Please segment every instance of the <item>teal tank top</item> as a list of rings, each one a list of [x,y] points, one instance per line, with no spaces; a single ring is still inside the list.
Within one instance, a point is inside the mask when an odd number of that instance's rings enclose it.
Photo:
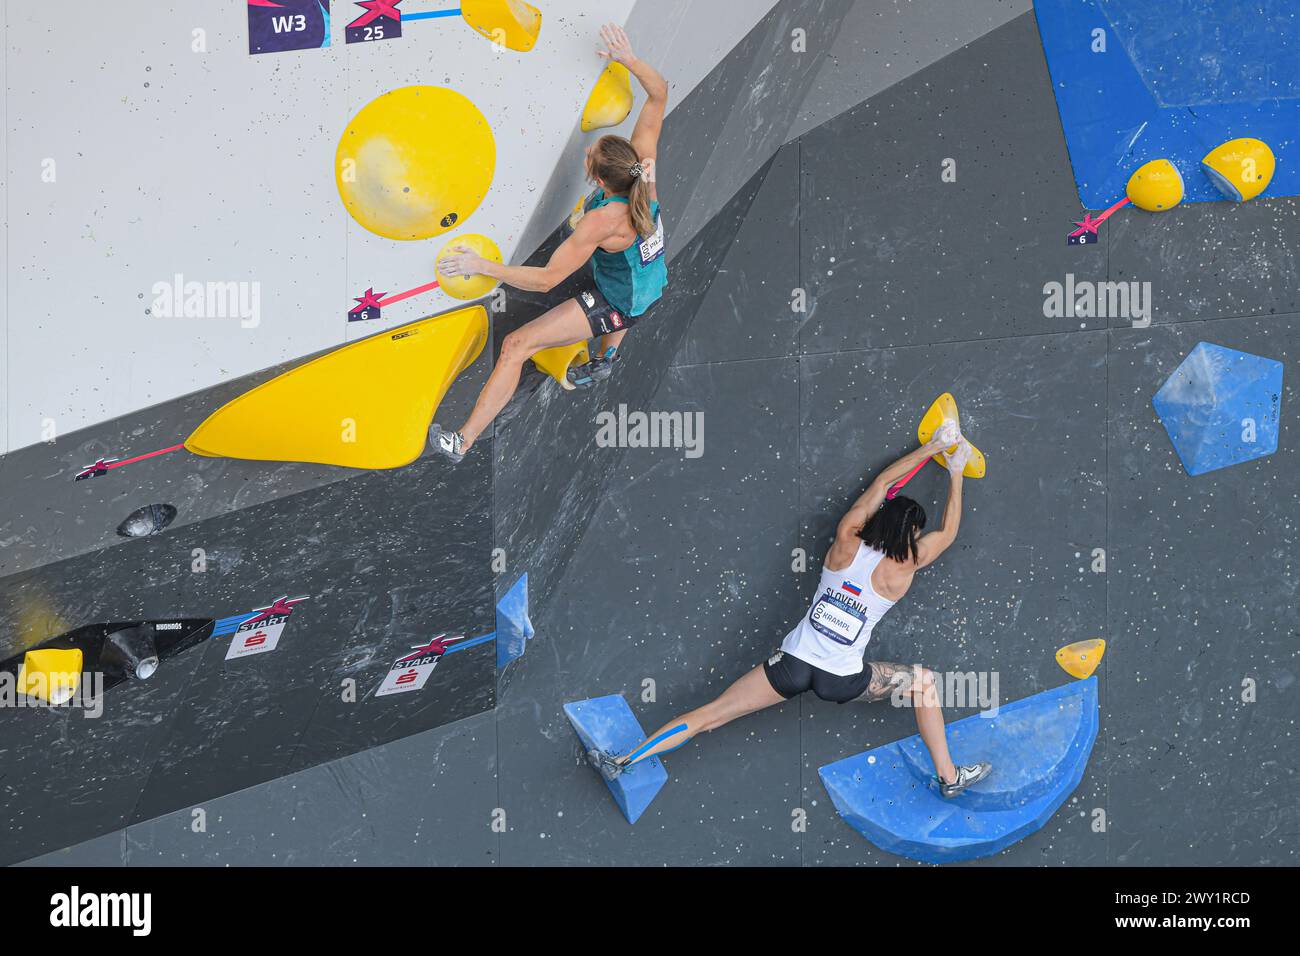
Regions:
[[[667,282],[667,272],[664,254],[664,233],[659,203],[655,200],[651,205],[651,213],[657,226],[652,236],[635,241],[623,252],[613,253],[597,248],[592,259],[592,270],[596,286],[611,304],[633,317],[641,315],[660,299]],[[584,204],[584,213],[611,203],[629,203],[626,197],[606,197],[600,188],[591,193]]]

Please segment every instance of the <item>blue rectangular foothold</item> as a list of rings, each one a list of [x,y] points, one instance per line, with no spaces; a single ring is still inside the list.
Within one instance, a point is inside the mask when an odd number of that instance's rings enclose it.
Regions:
[[[528,614],[528,578],[525,572],[498,602],[496,610],[496,627],[497,667],[501,668],[524,654],[527,642],[534,636],[534,629]]]
[[[564,710],[582,742],[584,750],[599,749],[617,756],[629,753],[645,740],[645,734],[629,706],[620,694],[564,704]],[[613,781],[605,781],[619,808],[630,823],[635,823],[667,781],[668,774],[657,756],[640,761]]]

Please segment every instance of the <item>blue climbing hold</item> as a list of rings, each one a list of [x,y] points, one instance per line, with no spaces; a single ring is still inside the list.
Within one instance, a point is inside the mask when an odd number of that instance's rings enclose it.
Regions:
[[[599,749],[616,756],[627,754],[646,738],[637,719],[621,694],[564,704],[564,710],[580,739],[584,750]],[[667,781],[668,774],[657,756],[642,760],[614,780],[605,782],[619,807],[630,823],[635,823]]]
[[[1154,395],[1152,403],[1187,473],[1193,476],[1270,455],[1277,451],[1284,366],[1279,361],[1200,341]]]
[[[857,831],[884,851],[933,864],[990,856],[1041,828],[1078,786],[1092,750],[1099,724],[1096,676],[1024,698],[1000,708],[993,716],[977,715],[954,722],[947,729],[950,752],[958,765],[988,759],[993,765],[993,774],[958,797],[948,800],[939,794],[928,752],[918,735],[821,767],[819,774],[839,814]]]
[[[533,637],[535,632],[528,614],[528,573],[524,573],[498,602],[496,612],[496,631],[497,667],[501,668],[524,654],[527,641]]]

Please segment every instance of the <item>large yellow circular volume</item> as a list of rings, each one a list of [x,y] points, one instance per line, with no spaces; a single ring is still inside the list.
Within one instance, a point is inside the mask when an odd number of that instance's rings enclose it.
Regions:
[[[1141,165],[1127,183],[1127,196],[1134,205],[1151,212],[1165,211],[1177,205],[1183,199],[1184,187],[1181,174],[1169,159],[1157,159]]]
[[[1270,147],[1260,140],[1251,138],[1239,138],[1224,143],[1207,154],[1202,161],[1203,169],[1219,190],[1229,199],[1235,202],[1242,202],[1251,199],[1263,192],[1274,175],[1276,163],[1275,157]]]
[[[435,266],[441,289],[447,294],[457,299],[468,300],[476,299],[485,295],[498,285],[498,280],[486,275],[460,276],[448,277],[443,274],[440,266]],[[484,258],[497,263],[502,263],[501,251],[491,239],[484,235],[470,234],[457,237],[447,242],[438,253],[436,262],[440,263],[444,257],[455,252],[458,247],[466,247]]]
[[[436,236],[463,224],[485,198],[494,176],[496,151],[493,133],[485,117],[467,97],[446,87],[408,86],[385,93],[362,108],[344,130],[336,152],[335,173],[340,196],[352,217],[369,231],[394,240],[417,240]]]

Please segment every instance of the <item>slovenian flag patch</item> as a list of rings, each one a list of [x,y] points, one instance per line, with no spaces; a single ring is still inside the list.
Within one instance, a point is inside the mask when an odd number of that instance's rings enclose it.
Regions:
[[[848,580],[844,580],[841,585],[842,589],[856,596],[861,596],[861,588]]]

